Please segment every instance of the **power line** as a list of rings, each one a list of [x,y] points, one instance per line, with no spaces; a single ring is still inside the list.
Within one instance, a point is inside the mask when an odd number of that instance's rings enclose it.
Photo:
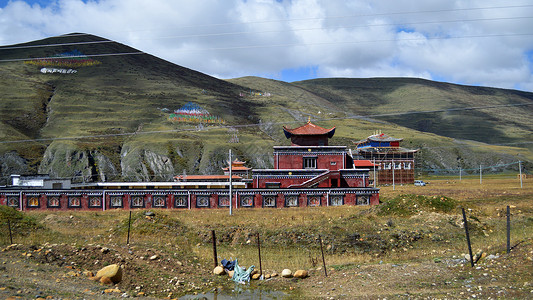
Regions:
[[[274,33],[293,32],[301,31],[324,30],[338,29],[361,28],[374,27],[397,26],[422,25],[429,24],[437,24],[463,22],[494,21],[504,20],[525,19],[529,19],[533,18],[532,16],[523,16],[521,17],[484,18],[472,19],[449,20],[403,23],[391,23],[371,24],[347,26],[340,26],[305,28],[285,30],[251,31],[214,33],[200,34],[182,35],[158,37],[146,38],[134,38],[130,40],[149,40],[166,39],[183,38],[206,37],[224,36],[248,34]],[[46,44],[34,45],[14,46],[0,47],[0,50],[28,49],[32,48],[49,47],[68,46],[75,45],[96,44],[113,43],[116,41],[106,40],[96,41],[79,42]],[[465,38],[488,37],[497,37],[503,35],[478,35],[474,36],[454,37],[446,37],[449,38]],[[373,42],[396,41],[402,41],[405,39],[392,39],[387,40],[377,40],[359,41],[362,42]],[[56,38],[90,35],[91,34],[75,34],[71,35],[65,35],[53,37]],[[521,35],[519,34],[504,34],[505,36],[516,35]],[[436,39],[436,37],[430,37],[426,39]]]
[[[457,8],[434,10],[407,11],[366,14],[355,14],[317,17],[274,19],[253,21],[239,22],[214,23],[208,24],[197,24],[173,27],[173,30],[188,28],[213,27],[218,27],[232,25],[242,25],[253,24],[272,23],[302,21],[310,21],[325,20],[349,18],[378,17],[393,15],[400,15],[423,14],[431,13],[454,12],[469,11],[490,10],[497,9],[495,10],[518,8],[524,8],[533,7],[533,4],[524,4],[522,5],[515,5],[495,6],[481,7]],[[158,29],[144,29],[140,30],[114,31],[120,33],[125,33],[160,30]],[[69,34],[58,36],[59,37],[65,37],[89,35],[84,33],[76,33],[74,34]]]
[[[417,171],[441,172],[450,172],[471,171],[475,171],[491,169],[507,167],[512,165],[516,165],[520,163],[518,160],[517,162],[513,162],[505,164],[500,164],[488,166],[483,166],[474,168],[470,168],[450,169],[417,169]]]
[[[115,53],[99,54],[85,55],[69,56],[65,58],[76,58],[95,57],[100,57],[115,56],[136,55],[142,54],[146,54],[148,53],[138,51],[140,52]],[[28,58],[14,59],[10,59],[0,60],[0,62],[12,62],[23,61],[40,60],[55,59],[59,57],[41,57],[39,58]],[[58,58],[62,58],[64,57],[60,57]]]
[[[482,106],[444,109],[437,110],[415,111],[391,113],[353,116],[330,118],[322,119],[318,121],[345,120],[350,119],[373,118],[392,116],[396,116],[416,114],[433,113],[460,111],[501,108],[506,107],[516,107],[533,105],[533,101],[532,103],[504,104],[500,105]],[[121,133],[111,134],[76,136],[53,138],[31,139],[4,141],[0,141],[0,144],[34,142],[44,142],[60,140],[72,140],[94,138],[119,137],[126,136],[131,136],[145,134],[170,133],[183,132],[200,131],[196,128],[192,128],[188,129],[176,129],[152,131],[143,131],[127,133]],[[238,128],[243,128],[289,124],[295,123],[299,123],[302,121],[291,121],[287,122],[269,122],[263,123],[243,124],[220,126],[205,127],[201,130],[204,130]]]
[[[390,23],[370,24],[346,26],[331,26],[293,29],[283,30],[251,31],[225,32],[219,33],[193,34],[143,38],[133,38],[129,40],[150,40],[167,39],[184,38],[207,37],[226,36],[248,34],[276,33],[293,32],[303,31],[322,30],[344,29],[355,28],[381,27],[392,26],[408,26],[417,25],[438,24],[447,23],[468,22],[491,21],[512,20],[529,19],[533,18],[533,16],[521,16],[519,17],[482,18],[472,19],[440,20],[427,21],[403,23]],[[105,40],[103,41],[94,41],[82,42],[64,43],[46,44],[34,45],[16,46],[0,47],[0,50],[6,50],[21,49],[45,47],[51,47],[75,45],[94,44],[112,43],[115,41]],[[90,34],[72,34],[53,37],[53,38],[57,38],[77,36],[90,36]]]
[[[356,41],[347,41],[341,42],[337,41],[331,42],[301,43],[272,44],[262,45],[232,46],[234,47],[220,47],[192,49],[181,49],[176,51],[202,51],[225,50],[240,50],[249,49],[268,48],[289,47],[293,46],[304,47],[312,46],[331,45],[352,44],[384,42],[393,42],[416,41],[438,40],[461,39],[481,38],[500,37],[509,37],[532,36],[533,33],[511,33],[509,34],[497,34],[477,35],[446,37],[427,37],[419,38],[397,39],[370,40]],[[80,57],[98,57],[113,56],[126,55],[147,54],[144,52],[132,52],[128,53],[117,53],[99,54],[79,56]],[[52,59],[58,57],[44,57],[40,58],[29,58],[7,59],[0,60],[0,62],[7,62],[26,61],[38,59]]]
[[[23,49],[34,48],[49,47],[66,46],[75,45],[96,44],[109,43],[113,43],[115,42],[110,40],[106,40],[104,41],[92,41],[82,42],[62,43],[48,44],[32,45],[18,46],[14,46],[0,47],[0,50],[6,50]],[[55,38],[57,37],[52,37]]]

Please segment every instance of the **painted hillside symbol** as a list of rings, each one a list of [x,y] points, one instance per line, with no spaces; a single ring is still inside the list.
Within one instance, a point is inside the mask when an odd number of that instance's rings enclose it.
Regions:
[[[34,65],[42,67],[57,67],[72,68],[92,66],[97,65],[102,63],[97,60],[92,59],[82,53],[78,50],[74,50],[70,52],[67,52],[52,56],[48,58],[42,58],[29,60],[24,62],[25,64]]]
[[[192,102],[188,102],[183,106],[169,115],[168,119],[173,122],[192,123],[220,124],[224,124],[225,122],[222,118],[212,115],[205,109],[201,107],[197,104]]]

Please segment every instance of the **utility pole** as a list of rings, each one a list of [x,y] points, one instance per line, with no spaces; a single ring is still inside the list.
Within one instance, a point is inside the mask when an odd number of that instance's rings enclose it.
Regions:
[[[395,190],[395,164],[393,159],[392,162],[392,176],[393,186],[393,190]]]
[[[480,172],[480,186],[482,183],[482,165],[480,165],[480,170],[479,168]]]
[[[376,187],[376,171],[375,162],[375,158],[373,158],[373,171],[374,169],[373,176],[373,185],[375,189]]]
[[[232,215],[232,193],[232,156],[231,149],[229,149],[229,215]]]
[[[462,180],[462,169],[461,168],[459,169],[460,181]]]
[[[521,168],[521,161],[519,161],[519,171],[520,183],[520,187],[523,188],[523,182]]]

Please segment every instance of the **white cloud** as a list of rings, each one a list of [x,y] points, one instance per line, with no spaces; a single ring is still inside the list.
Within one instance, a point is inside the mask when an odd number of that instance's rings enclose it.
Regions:
[[[357,0],[351,1],[305,0],[282,1],[266,0],[232,0],[226,1],[204,0],[191,1],[143,0],[102,0],[98,1],[56,0],[45,6],[18,1],[9,1],[0,11],[0,44],[7,44],[25,42],[45,37],[73,32],[86,32],[118,41],[186,67],[219,77],[227,78],[247,75],[278,76],[285,69],[308,69],[312,66],[319,76],[367,77],[410,76],[432,79],[432,76],[452,82],[532,90],[531,54],[533,50],[533,6],[527,1],[482,0],[430,1],[388,0]]]

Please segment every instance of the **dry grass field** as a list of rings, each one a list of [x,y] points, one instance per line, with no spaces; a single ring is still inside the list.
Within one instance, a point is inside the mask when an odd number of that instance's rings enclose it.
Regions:
[[[15,224],[13,242],[19,244],[17,250],[2,251],[0,256],[4,264],[16,263],[22,253],[34,253],[32,258],[24,257],[23,264],[35,263],[63,267],[70,265],[80,271],[93,270],[110,263],[122,263],[127,278],[117,286],[130,295],[136,295],[141,285],[144,292],[155,297],[173,297],[216,290],[222,293],[235,289],[227,277],[214,277],[211,272],[213,267],[212,230],[216,232],[218,260],[237,258],[240,265],[259,267],[257,233],[260,237],[263,274],[280,273],[284,268],[310,270],[311,277],[298,281],[278,278],[267,281],[252,282],[250,286],[263,289],[284,291],[289,298],[332,298],[349,299],[354,296],[373,298],[394,296],[405,297],[467,298],[473,295],[483,298],[528,298],[533,280],[533,180],[526,179],[521,189],[519,179],[491,177],[479,182],[479,178],[456,180],[430,178],[428,186],[389,186],[381,188],[382,205],[373,207],[330,207],[287,209],[236,209],[231,217],[228,210],[152,210],[156,215],[148,218],[142,210],[132,212],[130,246],[126,245],[129,212],[125,211],[85,212],[29,212]],[[475,269],[463,257],[468,253],[460,207],[466,208],[474,254],[483,253]],[[24,284],[7,281],[3,277],[0,281],[0,293],[26,290]],[[511,206],[511,254],[506,254],[506,225],[505,208]],[[323,242],[328,277],[324,276],[320,248],[319,235]],[[63,259],[40,256],[39,249],[51,249]],[[9,244],[5,223],[2,223],[0,243]],[[59,286],[40,288],[59,295],[63,293]],[[63,296],[88,297],[92,294],[69,292]],[[152,255],[159,255],[156,261],[147,260]],[[95,284],[95,293],[104,288]],[[465,283],[469,280],[479,281],[475,284]],[[489,260],[490,254],[500,258]],[[106,247],[110,252],[101,252]]]

